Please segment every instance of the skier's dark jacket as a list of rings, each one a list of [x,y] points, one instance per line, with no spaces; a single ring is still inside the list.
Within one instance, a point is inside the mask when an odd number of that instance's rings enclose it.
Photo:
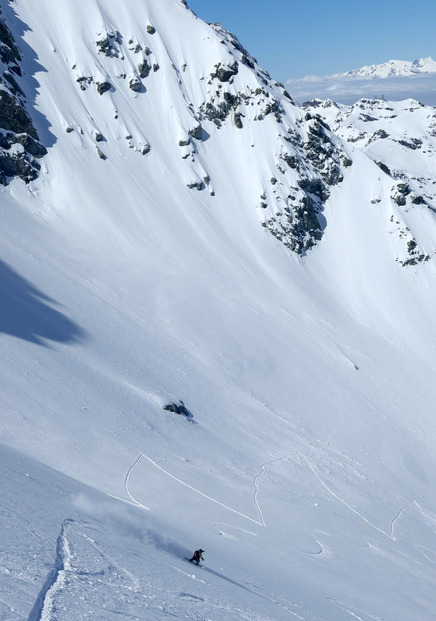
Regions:
[[[198,550],[196,550],[193,555],[193,560],[198,561],[202,560],[204,561],[202,554],[205,551],[201,549]]]

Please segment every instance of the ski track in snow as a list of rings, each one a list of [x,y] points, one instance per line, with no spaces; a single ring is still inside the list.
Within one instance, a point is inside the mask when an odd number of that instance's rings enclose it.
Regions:
[[[415,499],[413,502],[414,506],[415,505],[425,521],[431,532],[436,535],[436,532],[430,523],[429,518],[421,507],[417,502]]]
[[[141,460],[143,456],[142,452],[133,464],[128,471],[125,478],[124,484],[124,488],[128,496],[135,505],[145,510],[149,510],[150,509],[135,499],[130,493],[128,486],[131,475],[133,471]]]
[[[382,529],[372,523],[355,509],[338,496],[322,479],[316,471],[315,468],[308,458],[302,453],[302,456],[317,479],[321,484],[329,493],[331,495],[342,504],[365,522],[371,527],[390,539],[394,538]]]
[[[130,478],[131,474],[134,469],[143,458],[146,459],[162,472],[182,485],[193,491],[212,502],[260,526],[264,527],[264,524],[230,507],[211,497],[183,481],[170,473],[157,464],[157,463],[145,454],[141,453],[129,470],[129,471],[126,477],[126,482]],[[139,506],[144,506],[134,499],[127,490],[126,490],[130,498]]]
[[[411,501],[406,505],[399,510],[392,520],[390,524],[389,535],[395,542],[396,538],[393,533],[395,525],[395,523],[401,516],[404,511],[410,506],[414,504],[416,505],[416,501]]]
[[[27,621],[51,621],[54,606],[53,604],[56,593],[62,589],[65,583],[65,574],[71,567],[71,552],[66,534],[68,527],[75,521],[68,518],[63,521],[60,533],[57,540],[56,549],[56,555],[54,568],[49,574],[44,584],[30,613]]]
[[[350,605],[331,598],[327,599],[336,605],[348,614],[354,619],[358,621],[382,621],[379,617],[372,614],[366,611],[359,610],[357,615],[357,612],[352,610]],[[365,615],[364,617],[360,615]]]
[[[410,506],[414,503],[419,508],[416,501],[411,501],[399,510],[390,523],[389,532],[387,532],[374,524],[345,501],[336,494],[322,479],[316,471],[315,468],[308,458],[302,453],[300,453],[317,479],[321,484],[332,496],[366,523],[372,528],[376,530],[391,540],[396,541],[396,538],[393,533],[396,521],[400,518],[402,513]]]
[[[252,531],[239,527],[234,525],[221,522],[214,522],[213,525],[217,527],[222,526],[230,528],[244,533],[252,536],[256,536],[256,533]],[[222,531],[220,531],[219,535],[228,536]]]
[[[254,590],[256,588],[261,588],[253,584],[249,583],[242,584],[242,583],[206,566],[202,566],[201,568],[204,572],[213,575],[257,596],[272,603],[286,611],[289,614],[303,621],[305,621],[305,619],[295,612],[291,610],[288,606],[281,603],[276,599],[260,593]],[[208,582],[200,578],[195,574],[191,574],[190,572],[182,569],[176,565],[163,561],[166,565],[190,578],[195,581],[204,584]],[[204,599],[188,593],[180,593],[178,597],[187,597],[203,601]],[[288,601],[288,605],[293,603]]]
[[[60,534],[57,539],[55,560],[53,569],[50,571],[29,615],[26,621],[56,621],[59,617],[59,606],[56,600],[64,595],[67,589],[75,578],[89,577],[93,576],[99,578],[105,574],[105,569],[90,571],[76,567],[76,560],[72,546],[67,536],[68,530],[77,525],[86,525],[87,523],[74,520],[66,517],[62,523]],[[142,595],[139,581],[134,574],[110,559],[98,543],[84,532],[78,532],[84,541],[89,545],[100,558],[107,562],[109,569],[117,570],[115,575],[124,575],[129,581],[130,585],[125,585],[120,581],[115,585],[118,589]],[[140,617],[107,608],[102,605],[103,609],[115,614],[134,619],[139,619]],[[107,582],[108,586],[115,586]]]
[[[275,459],[265,463],[261,465],[261,469],[259,473],[254,477],[254,501],[261,521],[260,523],[263,527],[267,527],[258,501],[258,480],[262,475],[265,471],[266,466],[294,455],[298,454],[298,452],[294,454],[287,454]]]
[[[128,484],[133,471],[142,459],[146,459],[162,472],[177,482],[200,495],[210,501],[262,527],[267,527],[264,518],[258,499],[258,480],[265,471],[266,466],[296,454],[287,454],[265,463],[261,465],[261,470],[254,478],[254,501],[260,520],[252,518],[232,508],[204,493],[183,481],[167,471],[144,453],[140,454],[128,471],[125,480],[124,485],[126,493],[134,504],[147,510],[150,510],[134,498],[131,494],[128,488]]]
[[[410,502],[399,510],[390,523],[389,533],[374,524],[345,501],[336,494],[321,478],[313,465],[304,453],[298,451],[295,453],[289,453],[264,463],[261,466],[260,472],[254,477],[254,502],[259,516],[259,520],[250,517],[226,505],[188,484],[167,471],[156,463],[155,461],[143,453],[141,453],[129,469],[125,479],[124,487],[127,494],[134,504],[149,511],[149,508],[138,501],[132,496],[128,488],[128,483],[133,471],[142,459],[146,459],[162,472],[177,482],[200,495],[210,501],[262,527],[267,527],[258,498],[259,487],[258,482],[259,478],[264,474],[268,465],[285,459],[289,457],[301,454],[316,478],[329,493],[333,497],[361,519],[371,527],[390,539],[395,541],[396,539],[393,533],[396,521],[400,518],[402,513],[412,504],[415,504],[422,514],[422,511],[415,501]],[[315,554],[323,555],[323,546],[317,541],[321,548],[320,552]]]

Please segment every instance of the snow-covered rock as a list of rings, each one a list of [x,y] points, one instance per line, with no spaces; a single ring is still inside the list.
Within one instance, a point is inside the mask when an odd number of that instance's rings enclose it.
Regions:
[[[379,64],[366,66],[346,72],[332,75],[331,77],[338,78],[346,77],[361,78],[365,79],[370,78],[378,78],[382,79],[390,77],[409,76],[419,74],[436,73],[436,62],[430,57],[415,60],[412,62],[408,61],[392,60]]]
[[[38,159],[47,153],[46,148],[39,143],[38,135],[26,108],[27,103],[25,94],[19,83],[22,76],[22,57],[15,40],[0,12],[0,184],[6,185],[8,177],[18,176],[27,183],[37,177],[40,166]]]
[[[403,265],[415,265],[420,262],[429,260],[436,252],[429,235],[436,210],[436,172],[434,164],[436,149],[436,108],[425,106],[414,100],[406,100],[399,102],[389,102],[378,99],[372,100],[364,99],[351,106],[337,104],[329,100],[316,100],[305,104],[304,108],[314,114],[320,115],[336,135],[340,136],[370,157],[391,180],[392,184],[390,196],[392,209],[389,219],[391,223],[390,232],[400,240],[403,247],[397,259]],[[382,200],[375,197],[374,202]],[[422,227],[423,221],[428,223]]]

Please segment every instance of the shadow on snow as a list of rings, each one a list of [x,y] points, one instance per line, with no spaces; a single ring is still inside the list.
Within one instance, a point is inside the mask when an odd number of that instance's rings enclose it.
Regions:
[[[263,599],[271,601],[269,598],[262,595],[238,582],[234,580],[229,578],[223,574],[203,565],[202,564],[202,569],[207,572],[240,588]]]
[[[84,336],[84,332],[72,321],[49,305],[55,303],[0,260],[0,333],[8,334],[39,345],[46,345],[42,339],[48,339],[54,341],[66,343],[80,340]]]

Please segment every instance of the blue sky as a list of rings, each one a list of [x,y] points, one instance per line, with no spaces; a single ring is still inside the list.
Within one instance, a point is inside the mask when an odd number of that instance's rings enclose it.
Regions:
[[[232,32],[273,78],[282,82],[310,75],[325,75],[348,71],[366,65],[382,63],[392,59],[413,61],[418,58],[430,56],[436,59],[436,2],[431,0],[330,0],[198,0],[187,0],[190,8],[202,19],[208,22],[219,22],[228,30]]]

